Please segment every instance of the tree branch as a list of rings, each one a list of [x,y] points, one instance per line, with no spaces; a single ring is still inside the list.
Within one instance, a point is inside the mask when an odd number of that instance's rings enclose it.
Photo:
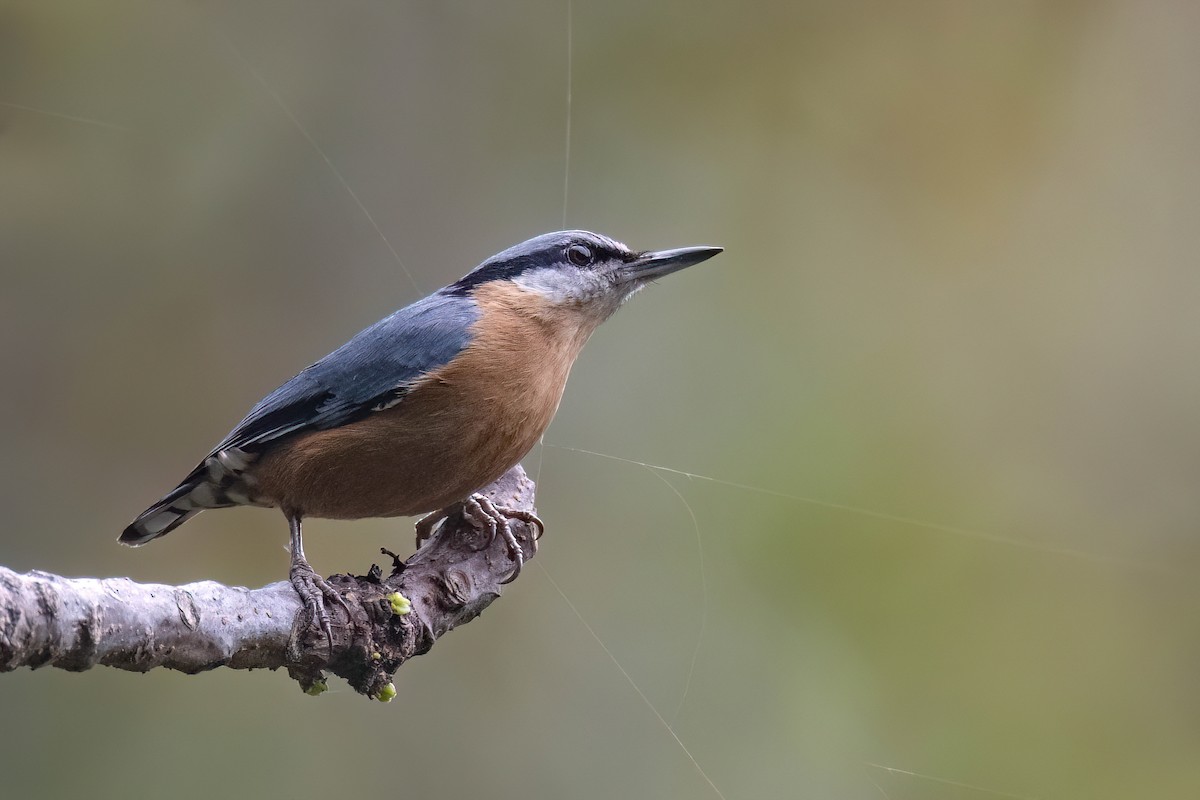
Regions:
[[[279,582],[254,590],[207,581],[179,586],[134,583],[128,579],[66,578],[38,571],[22,575],[0,566],[0,672],[46,665],[79,672],[100,665],[143,672],[159,666],[192,674],[223,666],[238,669],[285,667],[307,693],[323,691],[327,671],[345,678],[358,693],[386,700],[394,696],[393,674],[409,657],[426,653],[440,636],[478,616],[501,592],[501,583],[515,567],[500,536],[487,546],[487,536],[456,512],[442,524],[437,534],[405,562],[394,556],[392,572],[386,578],[376,565],[364,576],[336,575],[327,578],[346,601],[346,609],[330,603],[333,638],[332,649],[321,627],[313,625],[289,582]],[[532,512],[535,486],[519,465],[483,491],[495,504]],[[536,550],[535,532],[529,524],[514,520],[510,525],[528,560]]]

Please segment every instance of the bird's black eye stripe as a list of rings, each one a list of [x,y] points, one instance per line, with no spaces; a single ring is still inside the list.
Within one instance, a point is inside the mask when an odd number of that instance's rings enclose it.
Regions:
[[[581,267],[586,267],[591,265],[595,259],[592,250],[584,245],[576,244],[568,247],[566,251],[566,255],[569,261],[576,266]]]

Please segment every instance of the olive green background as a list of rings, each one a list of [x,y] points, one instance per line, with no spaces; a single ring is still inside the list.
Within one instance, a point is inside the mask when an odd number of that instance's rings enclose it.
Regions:
[[[486,614],[401,670],[393,704],[368,703],[341,684],[314,700],[278,673],[19,672],[0,676],[0,792],[9,797],[280,797],[707,798],[715,795],[647,704],[659,710],[726,798],[1184,798],[1200,796],[1200,425],[1200,47],[1200,13],[1194,3],[713,3],[573,1],[573,98],[566,224],[605,232],[642,249],[719,243],[726,253],[645,291],[596,335],[578,363],[545,449],[527,458],[549,528],[539,558]],[[114,541],[130,518],[176,483],[261,395],[380,316],[458,277],[492,252],[562,224],[567,83],[567,2],[58,2],[0,3],[0,564],[67,574],[262,585],[286,576],[285,525],[277,512],[242,509],[205,514],[154,546],[129,551]],[[318,571],[365,571],[383,546],[410,548],[409,521],[311,522],[307,551]],[[757,488],[715,483],[561,448],[581,448]],[[644,703],[551,583],[556,582],[644,694]]]

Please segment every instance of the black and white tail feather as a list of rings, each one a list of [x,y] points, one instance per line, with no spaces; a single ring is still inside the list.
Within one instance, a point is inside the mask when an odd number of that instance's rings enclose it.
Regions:
[[[215,451],[199,465],[172,491],[138,516],[121,534],[118,541],[131,546],[139,546],[170,532],[203,510],[252,504],[242,472],[255,457],[235,447]]]

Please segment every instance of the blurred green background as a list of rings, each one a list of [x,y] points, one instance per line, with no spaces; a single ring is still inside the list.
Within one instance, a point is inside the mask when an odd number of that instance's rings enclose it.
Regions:
[[[643,293],[596,335],[579,362],[545,449],[528,458],[549,530],[538,560],[486,615],[400,670],[396,703],[370,704],[340,684],[316,701],[276,673],[18,672],[0,676],[0,781],[7,797],[409,796],[524,798],[703,798],[716,796],[552,585],[554,580],[728,798],[1180,798],[1200,796],[1200,491],[1200,268],[1200,13],[1194,3],[712,3],[575,1],[568,225],[602,231],[642,248],[719,243],[727,253]],[[152,548],[125,550],[114,539],[131,517],[172,486],[261,395],[380,316],[458,277],[489,254],[562,223],[567,82],[567,2],[39,2],[0,3],[0,500],[0,564],[70,574],[261,585],[285,577],[285,523],[274,511],[207,513]],[[365,571],[382,546],[409,548],[409,521],[311,522],[307,551],[318,571]],[[767,490],[702,481],[561,448],[582,448]],[[347,185],[395,249],[409,280]]]

